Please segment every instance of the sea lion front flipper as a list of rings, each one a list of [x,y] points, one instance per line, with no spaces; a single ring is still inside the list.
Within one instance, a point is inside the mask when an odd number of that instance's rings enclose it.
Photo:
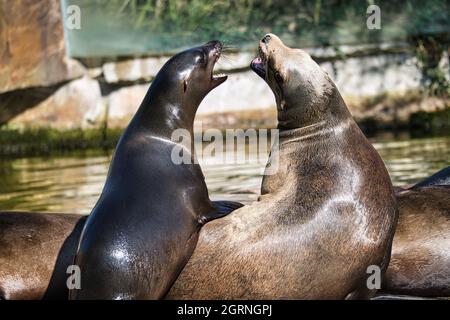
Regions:
[[[204,219],[205,223],[212,220],[223,217],[227,215],[237,209],[244,206],[240,203],[239,202],[227,201],[212,201],[213,206],[215,210],[213,210],[205,215]]]

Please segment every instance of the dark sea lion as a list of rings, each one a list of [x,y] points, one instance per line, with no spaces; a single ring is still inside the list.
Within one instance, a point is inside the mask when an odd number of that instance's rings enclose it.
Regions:
[[[80,236],[86,217],[81,215],[11,212],[0,212],[0,299],[67,299],[66,280],[68,276],[66,269],[73,261]],[[450,240],[450,229],[445,227],[449,222],[450,202],[450,191],[448,187],[435,186],[431,188],[418,187],[415,191],[402,189],[396,193],[399,207],[399,220],[394,238],[391,261],[386,273],[381,292],[377,299],[384,299],[384,292],[395,294],[417,294],[434,297],[449,296],[448,289],[442,288],[443,283],[449,276],[440,276],[450,271],[450,264],[447,254],[450,248],[441,247]],[[389,296],[389,299],[418,299],[413,296]],[[430,182],[433,175],[424,180]],[[416,260],[417,252],[421,258]],[[422,181],[415,185],[422,185]]]
[[[66,299],[68,291],[66,286],[67,266],[73,263],[80,234],[87,216],[64,214],[25,213],[19,212],[9,213],[0,212],[0,299]],[[396,294],[407,294],[436,297],[449,296],[448,287],[443,286],[450,277],[445,275],[450,269],[448,238],[450,240],[450,229],[448,228],[450,207],[450,191],[448,187],[436,187],[416,190],[396,193],[399,204],[399,220],[393,243],[391,260],[384,279],[381,292]],[[414,296],[389,296],[389,299],[420,299]],[[376,299],[385,299],[383,293]]]
[[[191,258],[167,295],[168,299],[322,299],[367,298],[371,293],[366,285],[368,265],[378,265],[383,271],[388,265],[391,245],[397,219],[396,201],[388,173],[379,155],[365,137],[352,118],[334,83],[306,52],[285,46],[277,36],[268,33],[260,42],[260,56],[252,61],[251,68],[268,83],[276,98],[280,133],[278,157],[274,156],[278,148],[272,148],[271,160],[279,158],[279,169],[276,174],[264,176],[259,200],[205,226],[201,231],[197,246]]]
[[[440,185],[450,185],[450,166],[447,167],[435,173],[429,177],[425,179],[414,185],[414,187],[422,187]]]
[[[175,280],[194,250],[200,228],[207,222],[222,216],[242,205],[229,202],[211,203],[200,166],[195,163],[193,148],[193,122],[199,104],[208,93],[226,80],[227,76],[213,76],[213,67],[221,55],[222,45],[217,41],[212,41],[202,46],[190,49],[173,56],[161,69],[152,83],[139,109],[119,141],[112,160],[103,192],[87,221],[81,237],[75,263],[81,270],[81,289],[70,290],[70,299],[159,299],[165,294]],[[171,140],[174,131],[182,129],[188,132],[192,141],[189,147]],[[176,147],[189,153],[189,163],[176,164],[171,156]]]
[[[428,187],[415,187],[408,190],[401,191],[396,194],[400,212],[398,226],[394,238],[391,260],[382,285],[382,291],[390,293],[434,297],[450,297],[450,186],[432,186]]]
[[[80,235],[86,219],[84,215],[34,213],[28,212],[0,212],[0,299],[67,299],[68,291],[66,284],[67,277],[69,276],[66,272],[69,265],[73,264]]]

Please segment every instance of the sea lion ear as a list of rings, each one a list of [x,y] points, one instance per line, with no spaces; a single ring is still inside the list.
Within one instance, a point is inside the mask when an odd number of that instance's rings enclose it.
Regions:
[[[183,83],[183,89],[185,93],[187,89],[187,80],[184,80]]]

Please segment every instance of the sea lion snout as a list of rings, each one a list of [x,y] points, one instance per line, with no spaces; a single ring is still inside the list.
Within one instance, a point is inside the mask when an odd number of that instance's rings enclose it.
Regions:
[[[288,47],[282,42],[280,38],[273,34],[269,33],[264,36],[259,42],[257,58],[253,59],[250,65],[253,71],[254,71],[267,82],[269,83],[271,77],[269,73],[273,73],[276,81],[281,82],[286,74],[287,73],[287,69],[285,65],[290,63],[294,58],[294,61],[298,52],[294,52],[295,50]]]
[[[260,44],[267,45],[280,45],[284,46],[284,44],[280,38],[276,35],[271,33],[267,33],[260,41]]]
[[[216,55],[220,55],[222,51],[223,47],[223,45],[220,41],[216,40],[212,40],[208,42],[203,46],[210,49],[210,53],[212,53]]]
[[[277,103],[279,128],[291,129],[301,127],[322,121],[330,111],[330,106],[335,106],[328,103],[330,97],[336,89],[332,81],[319,65],[315,62],[307,52],[303,50],[286,46],[279,37],[273,34],[266,34],[259,42],[257,57],[251,63],[251,69],[266,81],[274,94]],[[348,114],[338,105],[335,107],[343,110],[333,111],[336,114]]]

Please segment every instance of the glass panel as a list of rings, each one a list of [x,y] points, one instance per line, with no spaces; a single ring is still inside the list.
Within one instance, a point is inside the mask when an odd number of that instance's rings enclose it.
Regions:
[[[404,41],[418,35],[437,35],[445,40],[450,39],[450,6],[448,1],[440,0],[376,1],[381,10],[381,30],[368,30],[366,22],[368,17],[367,8],[374,1],[350,0],[345,1],[339,0],[249,0],[243,1],[229,0],[62,0],[62,9],[67,19],[67,8],[71,5],[78,5],[81,10],[81,30],[65,28],[69,47],[69,54],[74,57],[121,56],[170,52],[217,38],[231,45],[239,48],[255,46],[255,41],[267,32],[274,32],[280,36],[289,44],[303,47],[325,45],[376,43],[394,41]]]

